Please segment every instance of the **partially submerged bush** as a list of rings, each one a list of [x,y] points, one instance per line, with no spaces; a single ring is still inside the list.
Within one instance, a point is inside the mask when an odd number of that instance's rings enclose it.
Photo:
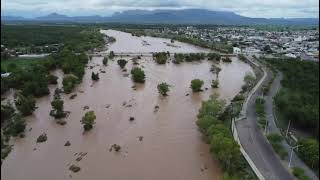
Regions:
[[[78,82],[79,80],[76,76],[72,75],[68,75],[64,77],[63,80],[63,86],[64,92],[68,94],[71,93],[71,92],[75,86]]]
[[[25,121],[21,116],[20,114],[15,114],[11,119],[11,120],[5,131],[6,133],[4,134],[9,134],[13,136],[16,136],[23,132],[24,132],[26,126],[26,122]]]
[[[51,84],[57,84],[57,81],[58,77],[50,74],[48,76],[48,83]]]
[[[15,104],[17,109],[18,109],[20,113],[21,111],[21,114],[25,116],[30,115],[34,112],[35,109],[37,109],[35,100],[34,99],[32,96],[23,96],[22,94],[18,93],[18,96],[16,101],[15,99]]]
[[[91,76],[92,80],[96,81],[99,80],[99,73],[96,73],[92,72]]]
[[[95,111],[88,111],[90,112],[86,112],[81,121],[81,122],[83,125],[85,131],[87,131],[93,128],[93,124],[95,123],[96,116],[94,112]]]
[[[169,91],[169,89],[170,85],[164,82],[159,84],[158,84],[157,88],[159,93],[164,96],[166,96],[168,91]]]
[[[128,62],[124,59],[119,59],[117,62],[121,69],[123,69],[127,63]]]
[[[202,80],[198,79],[193,79],[191,82],[191,86],[190,86],[193,92],[197,92],[201,91],[201,88],[204,83]]]
[[[103,59],[103,65],[107,65],[108,63],[108,59],[109,58],[105,57]]]
[[[140,68],[138,67],[136,67],[131,70],[132,77],[134,82],[140,83],[144,83],[145,81],[145,75],[144,71]]]
[[[159,64],[164,64],[166,63],[168,58],[168,57],[171,55],[165,52],[157,52],[159,53],[154,53],[153,56],[154,60]]]

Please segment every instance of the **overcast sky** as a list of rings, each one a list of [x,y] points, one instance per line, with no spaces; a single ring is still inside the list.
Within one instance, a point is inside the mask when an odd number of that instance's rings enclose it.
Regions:
[[[319,18],[319,0],[1,0],[1,15],[12,15],[28,17],[32,17],[44,15],[54,12],[71,16],[80,15],[97,15],[108,16],[115,12],[120,11],[136,9],[150,10],[157,9],[175,9],[200,8],[214,10],[231,11],[244,16],[253,17],[280,18],[306,17]]]

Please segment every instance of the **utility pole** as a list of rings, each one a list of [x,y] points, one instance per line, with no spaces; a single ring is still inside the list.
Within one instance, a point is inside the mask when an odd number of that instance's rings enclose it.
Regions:
[[[289,162],[288,167],[291,168],[291,164],[292,160],[293,150],[303,145],[296,145],[298,146],[291,147],[290,159]]]
[[[286,132],[286,138],[288,138],[288,134],[291,122],[291,120],[289,120],[288,126]]]

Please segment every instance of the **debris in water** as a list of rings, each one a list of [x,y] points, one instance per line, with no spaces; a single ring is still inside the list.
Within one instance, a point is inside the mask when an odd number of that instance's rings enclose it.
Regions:
[[[189,93],[187,93],[186,96],[189,96]]]
[[[83,110],[85,110],[89,109],[89,106],[85,106],[84,105]]]
[[[113,144],[109,150],[110,152],[114,149],[117,153],[118,152],[121,150],[121,146],[116,144]]]
[[[76,172],[80,171],[81,168],[75,165],[71,165],[69,168],[69,170],[74,171],[72,172]]]
[[[72,144],[68,141],[67,141],[64,146],[70,146]]]
[[[108,106],[107,104],[105,108],[109,108],[111,105],[109,103]]]
[[[139,136],[138,138],[140,142],[141,141],[143,140],[143,136]]]
[[[134,117],[130,117],[129,120],[130,121],[132,121],[136,119]]]
[[[41,134],[39,137],[38,137],[36,142],[39,143],[41,143],[47,141],[47,137],[46,133]]]
[[[78,94],[74,94],[70,96],[70,99],[74,99],[77,95]]]

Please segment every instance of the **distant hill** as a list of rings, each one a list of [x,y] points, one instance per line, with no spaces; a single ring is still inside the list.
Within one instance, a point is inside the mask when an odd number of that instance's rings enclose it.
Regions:
[[[17,20],[21,21],[26,20],[33,21],[56,22],[115,22],[124,23],[161,24],[165,23],[168,24],[206,24],[229,25],[256,25],[260,24],[265,25],[271,24],[278,25],[319,25],[319,18],[290,18],[286,19],[282,18],[251,18],[242,16],[237,14],[233,12],[221,11],[213,11],[201,9],[186,9],[184,10],[155,10],[151,11],[139,10],[132,10],[121,12],[114,13],[111,17],[93,16],[78,16],[72,17],[55,13],[50,14],[46,16],[39,17],[31,19],[25,19],[21,17],[7,16],[1,17],[1,20],[8,21],[13,21]]]

